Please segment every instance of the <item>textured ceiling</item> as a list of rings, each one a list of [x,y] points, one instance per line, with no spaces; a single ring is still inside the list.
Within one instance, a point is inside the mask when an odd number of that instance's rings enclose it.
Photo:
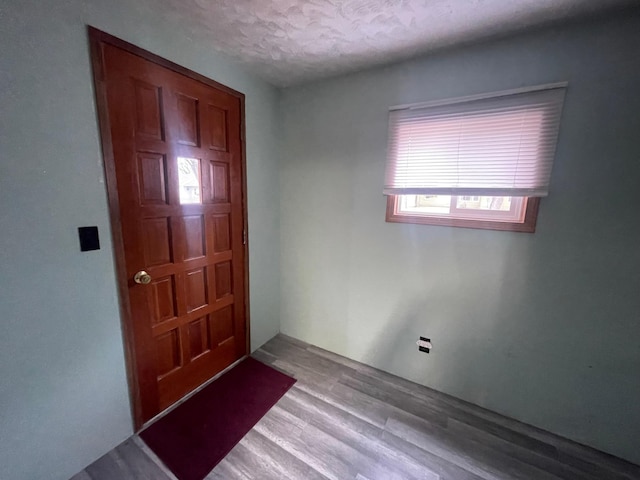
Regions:
[[[638,0],[310,0],[159,0],[166,8],[167,14],[189,25],[190,34],[206,39],[216,49],[239,61],[259,76],[279,86],[285,86],[394,61],[448,46],[494,37],[548,23],[597,13],[617,7],[639,4]]]

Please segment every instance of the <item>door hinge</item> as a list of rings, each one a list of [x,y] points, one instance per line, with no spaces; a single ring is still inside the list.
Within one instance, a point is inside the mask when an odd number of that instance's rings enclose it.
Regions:
[[[245,228],[243,231],[242,242],[243,240],[243,245],[246,245],[247,243],[247,233]]]

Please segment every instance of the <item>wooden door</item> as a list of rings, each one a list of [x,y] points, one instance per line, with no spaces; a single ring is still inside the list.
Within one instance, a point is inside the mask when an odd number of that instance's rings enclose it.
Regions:
[[[121,269],[126,339],[130,354],[132,391],[137,428],[247,353],[248,336],[245,311],[246,237],[244,203],[242,122],[243,96],[196,75],[99,32],[91,30],[96,82],[110,194],[116,249],[121,248]]]

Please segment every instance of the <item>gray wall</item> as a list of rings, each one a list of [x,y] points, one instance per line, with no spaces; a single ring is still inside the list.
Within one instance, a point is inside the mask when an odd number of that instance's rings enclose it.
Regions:
[[[132,433],[102,161],[97,127],[85,25],[88,23],[246,93],[252,331],[252,344],[255,348],[277,333],[279,328],[278,99],[278,91],[244,73],[196,37],[189,37],[189,26],[159,14],[156,2],[148,0],[74,1],[55,2],[4,0],[0,6],[0,304],[2,331],[0,338],[0,478],[5,479],[66,479]],[[103,249],[97,252],[79,253],[76,227],[84,225],[99,225]]]
[[[545,429],[640,463],[638,436],[640,429],[640,216],[638,198],[640,183],[640,56],[640,21],[637,17],[549,30],[451,51],[387,67],[283,91],[283,157],[281,161],[281,258],[282,332]],[[536,234],[529,234],[384,223],[385,199],[382,194],[388,106],[567,80],[569,84],[549,198],[542,199]],[[434,349],[430,355],[418,353],[415,342],[420,334],[433,338]]]

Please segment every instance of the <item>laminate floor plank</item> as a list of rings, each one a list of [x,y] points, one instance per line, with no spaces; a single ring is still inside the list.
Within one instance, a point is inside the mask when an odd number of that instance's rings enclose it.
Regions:
[[[135,435],[130,438],[141,451],[154,463],[164,472],[165,476],[170,480],[178,480],[176,476],[171,471],[167,466],[165,466],[156,454],[138,435]],[[164,479],[165,477],[160,477]]]
[[[327,478],[315,470],[309,465],[303,462],[280,446],[252,429],[245,437],[242,443],[257,456],[267,459],[274,464],[276,469],[285,477],[293,479],[322,480],[327,480]]]
[[[278,357],[267,352],[263,350],[259,349],[252,354],[252,357],[260,361],[265,364],[270,365],[272,365],[277,359],[278,361]]]
[[[537,428],[500,415],[491,411],[409,381],[385,372],[380,372],[376,376],[376,370],[368,366],[362,368],[343,374],[340,382],[366,392],[391,392],[392,403],[396,404],[402,398],[395,398],[395,392],[399,391],[414,396],[428,403],[430,408],[445,416],[464,423],[512,443],[557,460],[562,466],[552,462],[547,465],[555,472],[572,478],[619,480],[640,480],[640,467],[618,458]],[[323,356],[334,359],[337,354],[329,353]],[[374,388],[362,388],[366,383],[370,384]],[[316,347],[309,347],[310,351],[320,350]],[[375,398],[381,398],[374,393]]]
[[[93,480],[108,480],[112,479],[131,480],[141,479],[142,480],[168,480],[169,478],[157,464],[141,449],[136,445],[131,437],[89,466],[85,470]]]
[[[534,450],[529,449],[517,443],[510,442],[480,429],[454,419],[449,419],[448,426],[448,431],[452,434],[459,437],[464,438],[483,444],[492,448],[524,463],[526,463],[565,480],[600,480],[601,477],[595,476],[591,474],[580,470],[559,461],[557,456],[551,458]]]
[[[131,477],[127,475],[122,470],[118,463],[114,458],[114,452],[110,450],[110,452],[96,460],[95,462],[85,468],[86,473],[94,480],[113,479],[117,479]]]
[[[433,480],[438,480],[439,476],[435,474],[414,460],[403,452],[386,446],[381,440],[383,430],[300,390],[294,389],[279,403],[279,407],[301,418],[305,418],[310,425],[354,448],[369,458],[370,463],[383,462],[402,474],[403,478],[417,478]]]
[[[557,447],[506,428],[499,424],[470,412],[459,408],[454,404],[418,394],[407,392],[388,382],[381,382],[372,377],[359,374],[344,374],[339,382],[417,416],[438,423],[446,423],[450,419],[469,424],[512,443],[520,445],[528,449],[553,458],[558,458]]]
[[[559,460],[565,464],[575,468],[581,471],[594,476],[599,479],[614,480],[640,480],[640,470],[637,470],[633,464],[619,463],[620,459],[612,457],[614,459],[600,459],[601,455],[607,455],[603,453],[596,451],[597,453],[590,452],[585,455],[583,449],[586,447],[581,446],[579,454],[571,453],[565,453],[564,449],[560,449],[560,455]]]
[[[260,348],[287,361],[290,363],[304,367],[323,375],[328,376],[334,376],[337,378],[342,374],[353,370],[330,359],[319,356],[296,344],[292,344],[283,340],[279,337],[276,337]]]
[[[283,416],[280,420],[268,422],[261,421],[253,428],[258,432],[284,449],[322,475],[332,480],[352,479],[358,473],[348,458],[333,454],[316,438],[310,439],[308,435],[303,439],[301,431],[292,435],[283,420],[287,418],[283,410],[276,406],[270,412],[271,417]]]
[[[299,377],[290,370],[284,370],[290,373],[299,380],[293,388],[303,391],[339,409],[378,427],[383,427],[389,414],[393,411],[393,407],[385,404],[375,399],[348,388],[341,385],[316,383]]]
[[[484,480],[487,478],[475,474],[454,463],[448,461],[440,456],[431,453],[384,430],[382,436],[382,440],[384,444],[399,451],[401,451],[412,458],[421,465],[428,465],[429,469],[440,476],[440,480]]]
[[[309,423],[326,428],[329,433],[333,432],[348,435],[363,435],[369,438],[380,438],[383,430],[379,427],[356,416],[301,389],[294,387],[277,405],[287,412]]]
[[[311,387],[319,390],[331,388],[338,380],[334,374],[320,373],[312,369],[296,364],[292,362],[278,359],[271,364],[273,367],[278,369],[297,379],[300,383],[309,384]]]
[[[136,479],[151,480],[167,479],[169,478],[155,462],[141,450],[134,440],[130,438],[115,448],[123,465],[125,465],[128,472],[131,477]]]
[[[388,420],[385,430],[419,447],[445,459],[487,480],[503,480],[507,479],[528,480],[559,480],[559,477],[522,462],[488,446],[470,439],[457,436],[426,421],[407,413],[401,417],[394,416]]]
[[[233,462],[237,461],[235,455],[231,455],[233,451],[228,455],[207,475],[206,480],[225,480],[229,479],[240,480],[250,480],[245,476],[243,475],[239,469],[235,467]]]
[[[395,390],[391,387],[386,387],[381,384],[376,385],[372,383],[363,382],[358,380],[351,376],[343,375],[339,381],[340,386],[333,389],[334,390],[346,387],[379,402],[387,406],[393,407],[397,410],[407,412],[445,428],[447,427],[449,412],[435,408],[427,402],[415,396],[406,393],[399,390]]]
[[[253,354],[254,358],[296,378],[297,382],[209,474],[208,480],[640,480],[640,467],[623,460],[431,389],[287,336],[279,334]],[[133,436],[75,475],[71,480],[176,480],[174,476],[138,436]]]
[[[517,421],[465,401],[437,391],[425,386],[416,384],[410,381],[386,372],[381,371],[367,365],[363,365],[356,373],[344,373],[343,376],[370,383],[382,389],[386,387],[409,394],[427,402],[431,408],[442,412],[446,415],[471,424],[482,423],[481,428],[490,428],[497,434],[508,435],[510,441],[520,438],[526,438],[528,442],[539,440],[538,447],[549,452],[564,445],[568,445],[573,448],[592,450],[598,454],[602,453],[583,446],[535,427]],[[328,351],[323,356],[334,358],[339,356]],[[320,348],[310,346],[308,351],[321,352]],[[347,359],[349,363],[354,361]]]
[[[631,463],[587,446],[580,444],[533,426],[526,424],[421,385],[415,384],[407,380],[385,372],[376,375],[376,370],[366,365],[355,378],[369,378],[372,383],[380,382],[430,401],[434,409],[442,409],[447,415],[512,442],[517,443],[523,440],[532,448],[549,453],[548,445],[556,449],[556,453],[550,455],[556,457],[561,462],[571,466],[582,473],[587,480],[593,476],[599,479],[614,480],[640,480],[640,466]],[[311,350],[318,347],[310,347]]]
[[[82,470],[71,478],[70,480],[92,480],[91,476],[84,470]]]
[[[291,480],[290,477],[280,470],[276,464],[269,458],[250,450],[247,446],[245,441],[243,440],[233,448],[226,458],[229,464],[235,472],[240,474],[240,478],[250,480]]]
[[[360,474],[364,475],[372,480],[416,480],[420,477],[415,477],[407,474],[393,465],[367,455],[354,446],[335,437],[310,424],[305,430],[301,439],[306,444],[314,444],[322,449],[323,453],[328,457],[337,457],[348,463],[356,471],[352,478]]]

